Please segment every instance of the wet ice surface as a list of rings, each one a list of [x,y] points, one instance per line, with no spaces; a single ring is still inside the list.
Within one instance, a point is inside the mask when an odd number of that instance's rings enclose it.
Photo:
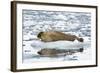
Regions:
[[[59,11],[53,11],[37,10],[29,10],[23,9],[22,13],[23,15],[23,63],[41,62],[54,61],[75,61],[86,60],[90,60],[91,58],[91,27],[91,13],[83,12],[75,12]],[[64,41],[48,42],[47,43],[40,41],[37,37],[38,33],[42,31],[44,32],[47,31],[59,31],[68,34],[73,34],[77,36],[81,37],[85,40],[83,41],[85,42],[81,43],[76,40],[74,42]],[[61,56],[57,57],[42,57],[36,53],[43,48],[48,48],[67,49],[77,49],[82,48],[83,46],[84,50],[83,52],[79,52],[72,55]]]

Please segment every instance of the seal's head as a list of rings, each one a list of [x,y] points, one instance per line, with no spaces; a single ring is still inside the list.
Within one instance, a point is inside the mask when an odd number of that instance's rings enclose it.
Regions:
[[[38,55],[47,55],[52,51],[49,49],[42,49],[36,53],[40,54]]]
[[[41,52],[40,51],[36,52],[40,55],[41,55]]]
[[[36,36],[41,39],[41,37],[44,32],[41,32]]]

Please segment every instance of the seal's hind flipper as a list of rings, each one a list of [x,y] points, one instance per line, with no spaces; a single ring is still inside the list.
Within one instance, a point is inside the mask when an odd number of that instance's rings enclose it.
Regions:
[[[85,49],[81,48],[80,47],[79,52],[83,52],[83,50]]]

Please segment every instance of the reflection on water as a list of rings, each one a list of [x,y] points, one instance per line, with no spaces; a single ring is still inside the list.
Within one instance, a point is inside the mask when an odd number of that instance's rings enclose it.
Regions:
[[[30,40],[32,41],[28,40],[30,41],[23,41],[24,46],[22,47],[24,48],[23,53],[24,54],[23,57],[23,62],[27,63],[28,61],[28,63],[32,62],[36,62],[40,61],[38,62],[53,61],[71,61],[74,60],[72,61],[77,60],[86,60],[91,58],[91,51],[90,44],[91,46],[90,41],[87,41],[83,43],[77,42],[78,41],[73,42],[63,41],[49,42],[46,43],[39,40]],[[72,54],[64,55],[59,54],[61,55],[57,54],[60,56],[47,56],[39,55],[38,53],[41,49],[46,48],[49,47],[49,49],[51,49],[55,48],[59,50],[65,50],[66,52],[66,50],[71,52],[76,51],[77,51],[81,48],[83,48],[83,52],[77,52]]]

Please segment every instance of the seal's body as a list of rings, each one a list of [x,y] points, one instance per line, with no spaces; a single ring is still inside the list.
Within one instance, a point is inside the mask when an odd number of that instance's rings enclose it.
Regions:
[[[83,52],[83,48],[77,49],[66,49],[68,50],[62,49],[52,49],[44,48],[46,49],[42,49],[39,51],[37,53],[42,56],[53,57],[58,56],[71,55],[78,52]]]
[[[50,31],[46,32],[40,32],[37,37],[41,39],[41,40],[45,42],[49,42],[61,40],[74,41],[76,39],[81,42],[83,42],[83,38],[80,38],[74,35],[62,33],[62,32],[53,31]]]

